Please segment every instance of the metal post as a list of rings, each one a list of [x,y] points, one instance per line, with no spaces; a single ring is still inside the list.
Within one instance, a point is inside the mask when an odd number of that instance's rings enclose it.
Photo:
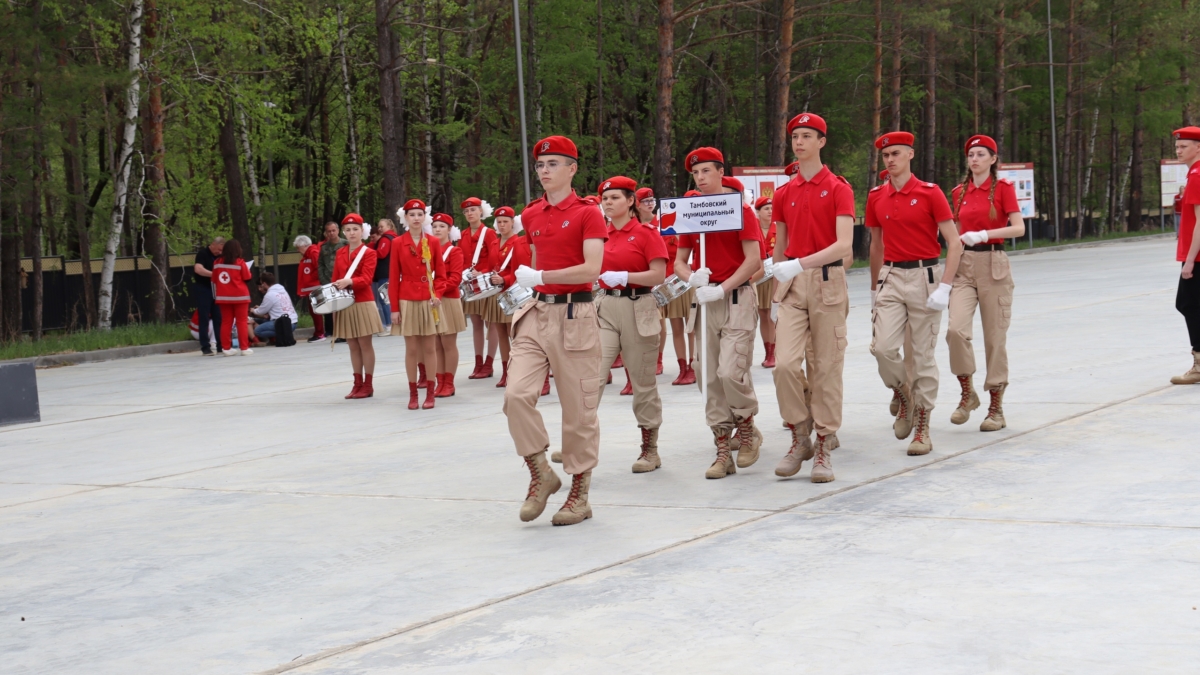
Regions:
[[[530,183],[529,154],[528,146],[524,80],[523,75],[522,46],[520,28],[519,0],[513,0],[515,44],[517,73],[519,95],[519,107],[521,134],[521,154],[523,166],[524,191],[526,204],[532,201]]]
[[[603,86],[603,65],[602,32],[603,21],[602,12],[602,0],[597,0],[597,50],[598,70],[597,74],[598,108],[597,122],[598,136],[598,165],[600,170],[598,180],[605,180],[604,165],[604,109]]]
[[[1052,31],[1051,0],[1046,0],[1047,12],[1047,29],[1048,47],[1050,102],[1052,153],[1052,173],[1054,204],[1054,241],[1059,242],[1060,218],[1059,207],[1058,180],[1056,122],[1055,101],[1054,66]]]

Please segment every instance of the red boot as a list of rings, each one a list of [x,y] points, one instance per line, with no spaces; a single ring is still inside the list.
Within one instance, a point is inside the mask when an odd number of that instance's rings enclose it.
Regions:
[[[621,396],[629,396],[633,394],[632,381],[627,368],[626,367],[625,371],[627,379],[627,383],[620,393]]]
[[[661,375],[663,372],[663,352],[659,351],[658,356],[656,370],[656,375]]]
[[[408,405],[408,410],[416,410],[419,408],[418,393],[418,388],[416,382],[409,382],[410,398]]]
[[[614,368],[622,368],[624,367],[622,355],[619,353],[616,358],[611,367]]]
[[[483,366],[483,357],[478,354],[475,357],[475,367],[471,374],[467,377],[470,379],[479,379],[483,377],[481,373]]]
[[[422,405],[422,409],[433,409],[435,406],[435,384],[431,382],[427,382],[426,387],[426,398]]]
[[[682,385],[689,385],[696,384],[696,374],[692,365],[688,363],[687,371],[679,383]]]
[[[366,398],[373,397],[373,373],[367,373],[364,377],[363,387],[359,391],[358,398]]]
[[[349,394],[344,397],[346,399],[350,399],[359,398],[358,394],[363,385],[363,379],[362,375],[355,373],[353,377],[354,383],[352,390]]]
[[[443,397],[444,379],[444,373],[436,373],[435,376],[436,381],[435,390],[435,397]]]
[[[488,356],[485,360],[481,368],[480,374],[480,378],[490,378],[494,376],[494,369],[493,367],[494,357]]]
[[[444,380],[443,381],[442,397],[453,397],[456,392],[454,384],[454,379],[455,375],[452,373],[443,373]]]
[[[428,383],[425,365],[424,363],[418,363],[418,371],[419,371],[417,383],[418,388],[425,388],[428,384]]]
[[[508,362],[502,362],[502,376],[495,387],[499,388],[505,388],[507,383]]]
[[[761,364],[765,368],[773,368],[776,366],[775,351],[775,343],[764,343],[766,354],[765,361]]]
[[[683,382],[688,370],[688,366],[684,359],[677,359],[680,369],[679,374],[675,380],[673,380],[671,384],[676,386],[684,384]]]
[[[545,381],[541,392],[541,396],[549,395],[550,391],[550,378],[548,374]]]

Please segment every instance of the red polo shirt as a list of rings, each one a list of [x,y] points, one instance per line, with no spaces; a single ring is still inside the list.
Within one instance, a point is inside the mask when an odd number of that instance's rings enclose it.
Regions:
[[[729,279],[746,259],[742,247],[742,242],[749,240],[756,241],[761,254],[764,248],[761,228],[754,210],[748,205],[743,204],[743,225],[741,230],[705,234],[705,261],[711,272],[710,283],[720,284]],[[679,247],[693,249],[692,260],[699,261],[699,234],[686,234],[679,237]],[[697,264],[693,262],[693,269],[697,269]]]
[[[602,271],[644,272],[650,270],[650,262],[655,259],[668,259],[667,247],[657,229],[656,225],[642,223],[632,218],[621,229],[609,225]],[[641,288],[645,286],[629,283],[626,288]],[[601,281],[601,286],[607,289],[615,288]]]
[[[919,180],[916,176],[912,176],[900,190],[896,190],[890,180],[871,190],[868,195],[865,223],[868,228],[881,228],[883,233],[884,255],[885,262],[901,262],[936,258],[940,256],[941,247],[938,241],[938,223],[954,219],[944,193],[936,184]]]
[[[1196,161],[1190,168],[1187,175],[1187,182],[1181,203],[1181,217],[1177,249],[1177,261],[1184,262],[1192,242],[1196,221],[1195,207],[1200,204],[1200,161]],[[1195,260],[1200,262],[1200,253]]]
[[[973,180],[967,180],[966,196],[959,207],[962,191],[962,185],[956,186],[952,192],[951,201],[957,211],[957,218],[960,233],[997,229],[1007,226],[1009,215],[1020,211],[1013,182],[1004,179],[998,180],[991,203],[989,199],[992,179],[989,177],[982,186],[976,186]],[[986,243],[995,244],[1002,244],[1004,239],[991,239]],[[994,203],[996,214],[995,218],[990,217],[991,207]]]
[[[583,264],[585,260],[583,250],[584,241],[590,239],[607,240],[607,226],[599,208],[584,202],[573,192],[556,205],[551,205],[544,197],[531,202],[521,214],[527,240],[533,248],[538,270],[559,270]],[[535,287],[536,291],[546,294],[556,295],[586,291],[591,291],[591,284],[545,284]]]
[[[784,254],[790,259],[797,259],[814,254],[836,243],[837,239],[836,220],[838,216],[856,216],[853,190],[845,179],[833,173],[825,166],[810,180],[805,180],[802,174],[798,173],[787,183],[776,190],[773,199],[773,219],[787,227],[788,246]]]

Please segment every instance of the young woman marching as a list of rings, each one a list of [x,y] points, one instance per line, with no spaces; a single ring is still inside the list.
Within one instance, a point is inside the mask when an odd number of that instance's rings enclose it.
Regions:
[[[631,468],[634,473],[650,472],[661,466],[657,445],[658,434],[662,418],[661,402],[655,381],[660,314],[650,289],[664,281],[667,261],[667,249],[655,225],[640,223],[636,217],[635,198],[636,183],[627,177],[617,176],[603,182],[599,190],[605,215],[609,221],[600,281],[602,294],[598,309],[601,332],[602,369],[621,353],[633,390],[633,409],[641,435],[640,455]]]
[[[491,207],[477,197],[469,197],[459,205],[469,226],[461,234],[462,238],[459,245],[463,248],[466,268],[483,273],[492,271],[499,264],[498,251],[498,238],[495,232],[484,223],[483,219],[491,215]],[[485,299],[464,302],[464,312],[471,319],[475,354],[475,367],[468,379],[485,379],[493,376],[492,356],[484,357],[496,352],[496,338],[494,333],[485,327],[485,314],[496,315],[499,298],[493,296]]]
[[[1004,239],[1023,236],[1025,229],[1013,184],[997,177],[997,143],[986,135],[975,135],[968,140],[965,147],[968,170],[967,178],[951,192],[954,211],[964,249],[952,286],[949,305],[949,326],[946,338],[949,346],[951,369],[958,379],[962,392],[959,404],[951,417],[952,423],[962,425],[969,419],[970,412],[981,405],[971,380],[976,369],[972,341],[972,325],[977,305],[982,320],[987,368],[985,386],[991,397],[987,415],[980,427],[980,431],[996,431],[1006,426],[1002,408],[1003,395],[1008,383],[1006,337],[1010,322],[1014,284],[1007,255],[1004,251]]]
[[[460,237],[459,230],[452,223],[442,219],[434,219],[432,226],[433,233],[442,249],[441,257],[445,268],[445,280],[441,308],[441,321],[438,326],[438,333],[436,345],[437,359],[435,371],[436,381],[435,397],[450,397],[455,395],[454,381],[459,359],[457,335],[467,329],[459,289],[465,264],[462,249],[453,245],[453,241]]]
[[[694,298],[694,289],[689,288],[685,293],[673,300],[661,309],[660,314],[670,325],[674,349],[680,369],[677,378],[672,381],[672,385],[695,384],[695,376],[691,366],[694,356],[695,335],[686,333],[686,320]],[[657,230],[659,226],[658,219],[653,215],[657,200],[650,188],[640,188],[636,194],[640,222],[653,224]],[[667,252],[669,264],[673,264],[678,247],[678,237],[674,235],[661,236]],[[662,341],[665,347],[665,332]]]
[[[441,298],[445,290],[446,273],[439,241],[425,231],[425,203],[413,198],[404,204],[404,217],[408,232],[395,240],[390,266],[389,292],[394,326],[399,321],[401,334],[405,339],[405,363],[410,395],[408,410],[430,409],[435,406],[435,382],[426,381],[426,400],[418,405],[418,363],[437,364],[436,348],[439,323],[441,319]],[[445,214],[435,214],[434,220],[452,224],[452,218]]]
[[[363,242],[363,220],[359,214],[350,213],[342,221],[342,235],[348,243],[336,251],[331,282],[339,289],[352,289],[356,301],[351,306],[336,313],[333,338],[344,338],[349,347],[354,377],[354,386],[347,399],[367,398],[373,396],[373,372],[376,358],[371,337],[382,331],[382,323],[375,305],[372,285],[377,264],[377,253]]]
[[[252,354],[250,333],[247,327],[250,296],[246,282],[252,278],[250,270],[242,258],[242,252],[240,242],[234,238],[225,242],[220,262],[214,264],[212,277],[215,303],[220,306],[223,320],[220,327],[221,335],[221,348],[226,356],[247,355]],[[232,330],[236,323],[240,351],[232,350]]]
[[[498,251],[500,263],[492,277],[492,282],[507,289],[515,283],[515,271],[521,266],[529,266],[531,262],[531,253],[525,238],[515,235],[515,212],[511,207],[503,206],[495,210],[494,225],[500,239]],[[510,354],[511,341],[510,330],[512,317],[498,310],[494,315],[486,319],[497,334],[503,373],[496,387],[503,388],[507,385],[508,365]]]
[[[640,222],[653,226],[655,230],[659,231],[659,222],[654,213],[657,204],[652,189],[647,187],[637,189],[635,194],[637,211]],[[665,308],[661,308],[660,313],[661,317],[660,321],[661,327],[659,339],[658,354],[656,368],[656,375],[661,375],[663,371],[663,356],[668,335]],[[666,240],[668,237],[663,237],[664,244],[668,246],[668,260],[674,260],[669,256],[673,256],[677,247],[677,243],[673,249]],[[669,237],[673,241],[674,237]]]
[[[775,367],[776,322],[771,319],[771,307],[775,283],[773,279],[756,283],[757,303],[761,336],[764,344],[765,356],[762,367],[770,369]],[[776,224],[772,217],[773,205],[771,197],[759,197],[755,202],[754,206],[759,222],[767,257],[773,257],[776,239]]]

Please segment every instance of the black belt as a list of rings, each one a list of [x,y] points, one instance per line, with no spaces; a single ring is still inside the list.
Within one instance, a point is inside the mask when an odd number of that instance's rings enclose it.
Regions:
[[[995,251],[1004,251],[1005,249],[1004,244],[999,243],[997,244],[980,244],[964,247],[965,250],[978,252]]]
[[[905,261],[885,262],[884,264],[895,268],[906,269],[915,269],[919,268],[932,267],[936,265],[941,261],[938,257],[929,259]]]
[[[574,293],[553,295],[537,292],[533,295],[536,301],[551,304],[580,303],[589,303],[593,302],[593,297],[591,291],[583,291]]]
[[[643,296],[651,294],[651,289],[647,288],[628,288],[624,289],[601,289],[600,294],[615,297],[623,297],[632,299],[636,299]]]
[[[835,267],[840,267],[844,266],[844,261],[840,259],[836,261],[822,266],[822,268]],[[794,261],[799,260],[798,258],[789,258],[788,261]]]

